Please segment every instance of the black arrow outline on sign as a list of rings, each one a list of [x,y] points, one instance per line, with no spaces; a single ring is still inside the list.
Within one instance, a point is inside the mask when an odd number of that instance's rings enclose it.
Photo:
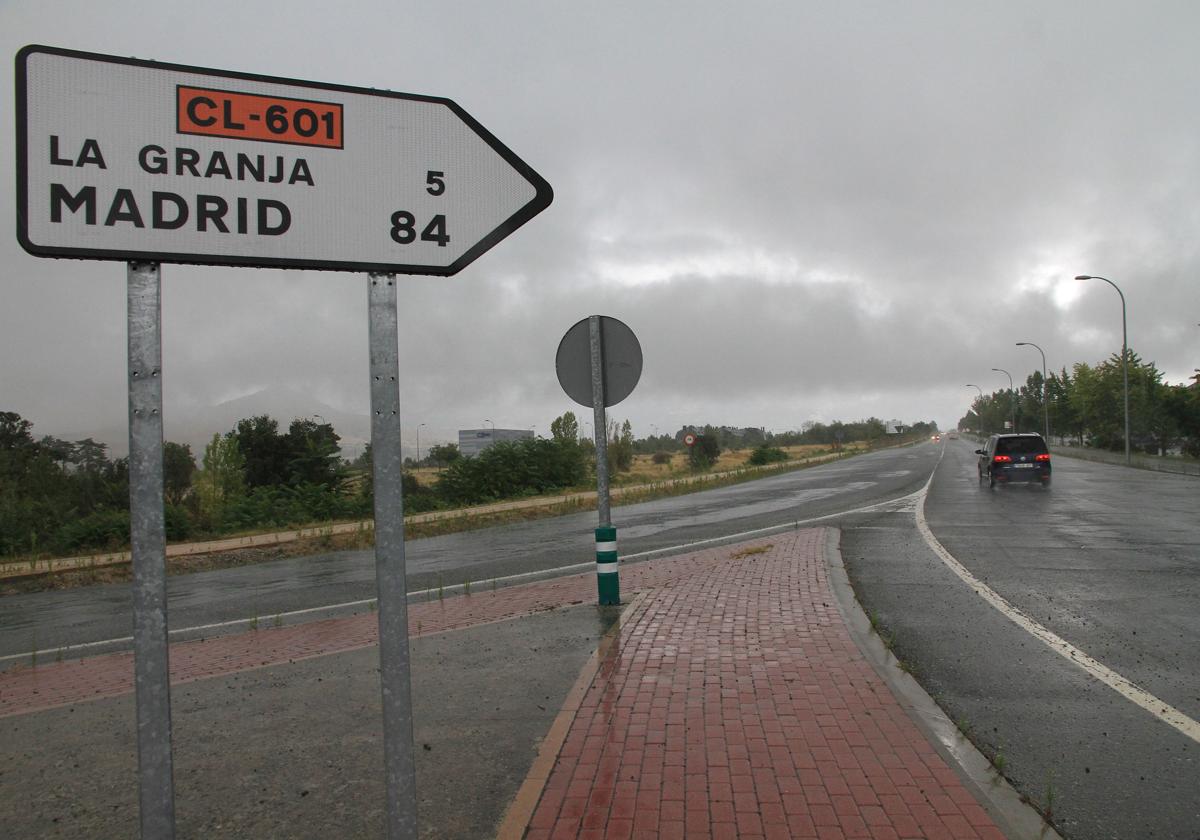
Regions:
[[[17,109],[16,142],[17,164],[17,238],[22,247],[31,254],[42,257],[131,261],[148,261],[168,263],[340,271],[393,273],[442,276],[454,275],[550,205],[554,193],[548,182],[455,102],[447,98],[301,80],[121,57],[39,45],[27,45],[16,54],[15,88]],[[413,265],[398,263],[298,260],[276,258],[152,252],[117,249],[76,248],[38,245],[28,237],[27,58],[38,53],[160,70],[191,73],[233,79],[297,86],[308,88],[445,105],[536,190],[534,197],[448,266]]]

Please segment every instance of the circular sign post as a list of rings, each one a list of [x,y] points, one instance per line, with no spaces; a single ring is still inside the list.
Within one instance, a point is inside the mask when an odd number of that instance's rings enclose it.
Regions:
[[[556,355],[556,371],[561,386],[573,401],[593,408],[595,443],[599,525],[595,533],[599,605],[620,604],[616,531],[611,522],[611,513],[607,456],[607,429],[605,408],[619,403],[631,393],[639,380],[642,368],[642,355],[640,345],[631,329],[619,320],[605,316],[593,315],[578,322],[569,329],[560,342]]]

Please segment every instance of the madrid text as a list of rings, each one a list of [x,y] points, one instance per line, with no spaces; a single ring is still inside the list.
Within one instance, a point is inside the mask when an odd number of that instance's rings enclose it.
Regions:
[[[50,222],[62,224],[66,214],[81,216],[85,224],[113,227],[125,224],[138,228],[177,230],[192,226],[199,232],[229,233],[280,236],[290,229],[292,214],[285,202],[271,198],[242,196],[228,197],[197,192],[186,195],[166,190],[137,191],[124,187],[104,189],[89,185],[73,189],[61,183],[50,183]],[[243,153],[229,154],[216,150],[203,153],[188,147],[165,148],[151,143],[142,147],[137,154],[137,165],[146,174],[257,183],[316,186],[311,170],[305,158]],[[49,143],[50,165],[78,168],[108,169],[100,143],[91,137],[83,141],[76,152],[64,150],[58,136],[52,135]]]

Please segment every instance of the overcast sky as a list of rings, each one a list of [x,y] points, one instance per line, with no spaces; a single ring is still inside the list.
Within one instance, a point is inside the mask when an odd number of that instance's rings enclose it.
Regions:
[[[1121,348],[1121,301],[1107,284],[1071,279],[1083,273],[1111,277],[1126,294],[1130,345],[1178,384],[1200,363],[1200,3],[1182,2],[543,2],[64,2],[0,1],[4,89],[13,90],[13,58],[22,45],[39,44],[235,71],[451,97],[550,182],[556,197],[548,209],[453,278],[402,277],[399,290],[402,415],[406,432],[423,422],[422,443],[486,424],[547,432],[550,419],[573,407],[555,380],[554,352],[565,330],[591,312],[623,319],[641,339],[645,371],[635,393],[611,411],[642,435],[695,422],[797,429],[806,421],[881,417],[955,424],[977,393],[1008,386],[1001,367],[1022,382],[1042,361],[1023,341],[1040,343],[1052,368],[1100,361]],[[215,404],[268,388],[311,395],[314,405],[365,415],[368,405],[366,279],[351,273],[166,265],[163,269],[164,392],[167,439]],[[0,410],[18,411],[41,433],[113,435],[126,418],[125,266],[118,262],[47,260],[27,255],[16,242],[14,154],[0,162],[0,262]],[[12,104],[0,116],[3,137],[15,136]],[[298,412],[283,400],[263,410]]]

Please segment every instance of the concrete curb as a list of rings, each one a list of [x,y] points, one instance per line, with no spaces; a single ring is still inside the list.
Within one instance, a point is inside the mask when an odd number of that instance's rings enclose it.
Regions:
[[[900,668],[899,662],[872,630],[870,621],[855,596],[840,554],[840,530],[826,527],[825,556],[831,586],[840,612],[855,643],[879,676],[884,679],[900,704],[948,765],[956,770],[964,784],[975,794],[980,803],[1010,840],[1062,840],[1061,836],[1033,808],[1026,804],[1008,782],[959,730],[914,678]]]

